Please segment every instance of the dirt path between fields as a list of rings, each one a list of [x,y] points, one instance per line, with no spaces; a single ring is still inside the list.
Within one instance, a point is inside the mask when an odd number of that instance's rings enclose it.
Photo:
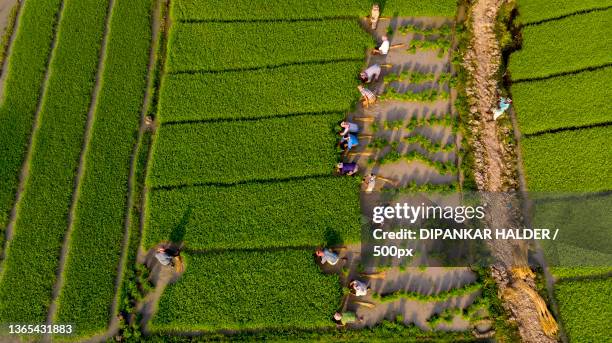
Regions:
[[[98,67],[95,78],[94,86],[87,115],[86,125],[83,142],[78,165],[76,178],[74,183],[73,194],[68,215],[68,227],[65,234],[60,255],[59,266],[56,277],[56,282],[54,286],[51,304],[49,308],[47,320],[48,325],[53,324],[57,311],[57,305],[58,299],[64,284],[64,279],[63,275],[65,270],[71,235],[74,228],[74,222],[76,214],[76,208],[80,192],[80,186],[85,170],[85,163],[91,138],[95,114],[102,85],[102,78],[105,68],[105,64],[107,53],[108,38],[111,18],[115,0],[109,0],[105,21],[104,31],[99,54]]]
[[[509,129],[500,125],[492,117],[492,109],[496,106],[498,98],[498,80],[497,76],[501,61],[501,51],[495,32],[496,17],[503,0],[478,0],[472,7],[469,18],[473,34],[473,38],[463,61],[472,79],[468,82],[467,93],[471,100],[470,114],[474,120],[473,129],[475,139],[473,143],[475,158],[475,176],[478,189],[483,192],[489,192],[483,196],[488,204],[488,214],[486,219],[490,227],[510,229],[522,228],[520,202],[515,192],[517,184],[516,167],[516,153],[513,147],[506,144],[501,137],[512,133]],[[488,242],[492,252],[499,262],[492,270],[504,303],[517,323],[521,337],[524,342],[556,342],[544,332],[553,332],[549,319],[552,318],[544,302],[535,290],[534,276],[527,266],[527,247],[525,242],[500,240]],[[494,194],[490,192],[509,192]]]

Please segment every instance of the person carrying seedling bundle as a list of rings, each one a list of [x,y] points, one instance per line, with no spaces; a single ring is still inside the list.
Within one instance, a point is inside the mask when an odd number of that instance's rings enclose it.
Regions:
[[[342,129],[339,133],[340,136],[344,136],[350,133],[358,133],[359,131],[359,127],[357,124],[346,121],[341,121],[340,125]]]
[[[378,81],[380,75],[382,70],[381,66],[379,64],[375,64],[369,67],[359,74],[359,78],[362,82],[367,83],[369,83],[373,81]]]
[[[361,94],[361,99],[363,107],[366,108],[371,104],[375,103],[377,99],[376,95],[370,90],[359,84],[358,89]]]
[[[349,287],[350,288],[352,293],[356,296],[358,297],[367,295],[368,289],[367,285],[365,283],[358,280],[352,280],[354,281],[350,282]]]
[[[341,175],[353,176],[358,170],[358,165],[355,163],[347,163],[341,162],[336,165],[336,171]]]
[[[375,55],[381,55],[385,56],[388,54],[390,47],[390,43],[387,36],[385,35],[383,36],[382,37],[382,42],[378,49],[374,49],[372,53]]]

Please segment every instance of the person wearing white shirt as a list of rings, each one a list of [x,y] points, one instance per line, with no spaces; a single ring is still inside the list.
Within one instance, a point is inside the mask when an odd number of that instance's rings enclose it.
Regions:
[[[374,49],[373,52],[374,54],[387,55],[389,51],[390,47],[390,43],[387,36],[385,35],[383,36],[382,37],[382,42],[378,49]]]

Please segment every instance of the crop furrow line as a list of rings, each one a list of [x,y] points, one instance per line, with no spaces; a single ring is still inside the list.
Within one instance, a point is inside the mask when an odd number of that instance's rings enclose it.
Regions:
[[[50,51],[46,64],[46,71],[40,89],[39,98],[34,117],[30,136],[27,145],[27,152],[22,165],[18,186],[15,198],[14,204],[9,215],[9,219],[5,234],[5,239],[3,248],[0,254],[0,279],[2,278],[3,272],[3,262],[6,258],[6,251],[12,239],[14,229],[17,219],[17,213],[19,210],[19,206],[22,200],[23,192],[27,183],[29,176],[30,167],[34,152],[33,143],[40,126],[40,114],[42,110],[43,100],[46,96],[49,79],[51,72],[51,64],[56,52],[56,43],[58,36],[58,29],[62,16],[64,8],[64,1],[62,0],[58,11],[56,17],[53,29],[53,38],[51,42]]]
[[[284,183],[288,182],[315,179],[334,178],[338,177],[332,174],[313,174],[315,175],[300,176],[284,178],[262,179],[258,179],[239,181],[229,183],[217,182],[206,182],[172,185],[162,185],[154,186],[150,188],[153,191],[168,191],[187,188],[212,186],[217,187],[233,187],[238,185],[259,184]]]
[[[315,18],[306,18],[284,19],[280,18],[276,19],[230,19],[226,20],[222,19],[180,19],[175,22],[183,24],[213,23],[270,23],[283,22],[287,23],[298,22],[320,22],[338,20],[358,20],[360,16],[329,16],[331,17]]]
[[[608,121],[606,122],[586,125],[580,126],[571,126],[558,128],[547,130],[526,134],[523,136],[526,138],[536,137],[548,134],[553,134],[561,132],[570,131],[575,131],[579,130],[595,128],[600,127],[604,127],[612,125],[612,121]]]
[[[531,26],[535,26],[549,22],[554,21],[560,20],[565,18],[577,15],[585,14],[595,12],[608,10],[608,9],[612,8],[612,6],[608,6],[604,7],[599,7],[588,9],[582,10],[567,14],[552,18],[549,18],[537,21],[527,23],[523,24],[524,27]]]
[[[362,62],[362,58],[338,58],[340,59],[320,60],[293,62],[283,63],[279,64],[245,68],[224,69],[220,70],[183,70],[175,71],[167,73],[169,75],[182,75],[186,74],[190,75],[201,74],[214,74],[240,72],[244,72],[262,70],[270,70],[293,66],[316,65],[322,65],[339,63],[350,62]]]
[[[196,124],[213,123],[236,122],[256,122],[279,118],[289,118],[305,116],[315,116],[319,115],[322,116],[336,114],[341,114],[337,111],[320,111],[318,112],[301,112],[257,117],[235,118],[220,118],[202,119],[190,120],[168,121],[161,124],[163,126],[185,125]]]
[[[58,300],[64,283],[64,272],[66,268],[66,262],[69,250],[71,234],[74,228],[74,220],[76,217],[76,209],[80,192],[80,188],[84,173],[84,167],[90,141],[95,112],[97,106],[99,94],[102,87],[101,78],[104,71],[107,51],[110,22],[114,6],[115,0],[109,0],[100,52],[94,86],[89,107],[81,152],[80,152],[76,178],[75,178],[73,194],[68,214],[68,225],[62,246],[57,274],[56,282],[53,289],[51,304],[49,310],[47,320],[47,325],[53,324],[57,311]]]
[[[238,252],[267,252],[290,251],[296,250],[294,251],[310,250],[314,252],[319,246],[313,245],[297,245],[293,246],[281,246],[259,247],[255,247],[249,248],[245,247],[241,248],[218,248],[202,249],[184,248],[183,252],[194,255],[202,255],[215,253]]]
[[[548,196],[544,198],[538,199],[532,199],[534,205],[543,204],[552,202],[563,201],[569,201],[569,200],[578,202],[601,197],[607,197],[612,196],[612,190],[608,190],[604,191],[601,191],[593,193],[586,193],[578,195],[574,195],[553,197]]]
[[[607,68],[612,66],[612,63],[606,63],[602,65],[594,66],[583,68],[576,70],[551,74],[546,76],[529,78],[525,78],[514,80],[513,79],[513,83],[517,83],[530,82],[546,80],[558,77],[561,77],[570,75],[574,75],[589,71],[594,71]]]

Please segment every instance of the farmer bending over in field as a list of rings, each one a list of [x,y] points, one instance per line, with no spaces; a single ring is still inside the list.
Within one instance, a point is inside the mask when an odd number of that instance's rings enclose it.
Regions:
[[[335,253],[328,249],[317,249],[315,252],[316,256],[321,258],[320,263],[321,265],[325,265],[326,263],[332,266],[334,266],[341,260],[345,260],[345,258],[341,259],[338,254]]]
[[[352,134],[348,134],[344,136],[343,136],[340,142],[340,144],[345,151],[346,152],[350,151],[354,146],[358,146],[359,142],[357,136]]]
[[[358,280],[354,280],[349,284],[349,288],[350,288],[352,293],[359,297],[359,296],[363,296],[367,295],[368,289],[367,285],[365,283]]]
[[[373,174],[371,173],[365,177],[363,181],[363,182],[366,187],[366,188],[365,192],[369,194],[370,193],[372,193],[374,189],[376,181],[376,176]]]
[[[358,167],[356,163],[345,163],[341,162],[336,165],[337,172],[341,175],[345,175],[350,176],[354,175],[358,170]]]
[[[358,89],[361,94],[361,99],[363,107],[366,108],[371,104],[375,103],[377,99],[376,95],[370,90],[359,84]]]
[[[156,250],[156,254],[155,256],[158,261],[164,266],[170,265],[172,262],[174,257],[178,255],[177,252],[169,251],[171,250],[161,247]]]
[[[346,121],[342,121],[340,124],[342,131],[339,132],[339,135],[344,136],[350,133],[357,133],[359,132],[359,128],[357,124]]]
[[[354,312],[352,312],[348,311],[343,313],[337,312],[334,315],[334,320],[339,327],[343,327],[347,325],[347,324],[351,324],[360,322],[363,320],[363,316],[359,317],[358,318]]]
[[[377,64],[374,64],[359,74],[359,78],[361,81],[365,83],[369,83],[373,81],[378,81],[379,77],[381,73],[381,66]]]
[[[373,52],[374,55],[381,55],[385,56],[388,54],[390,47],[390,43],[387,36],[385,35],[383,36],[382,37],[382,42],[378,49],[374,49]]]

